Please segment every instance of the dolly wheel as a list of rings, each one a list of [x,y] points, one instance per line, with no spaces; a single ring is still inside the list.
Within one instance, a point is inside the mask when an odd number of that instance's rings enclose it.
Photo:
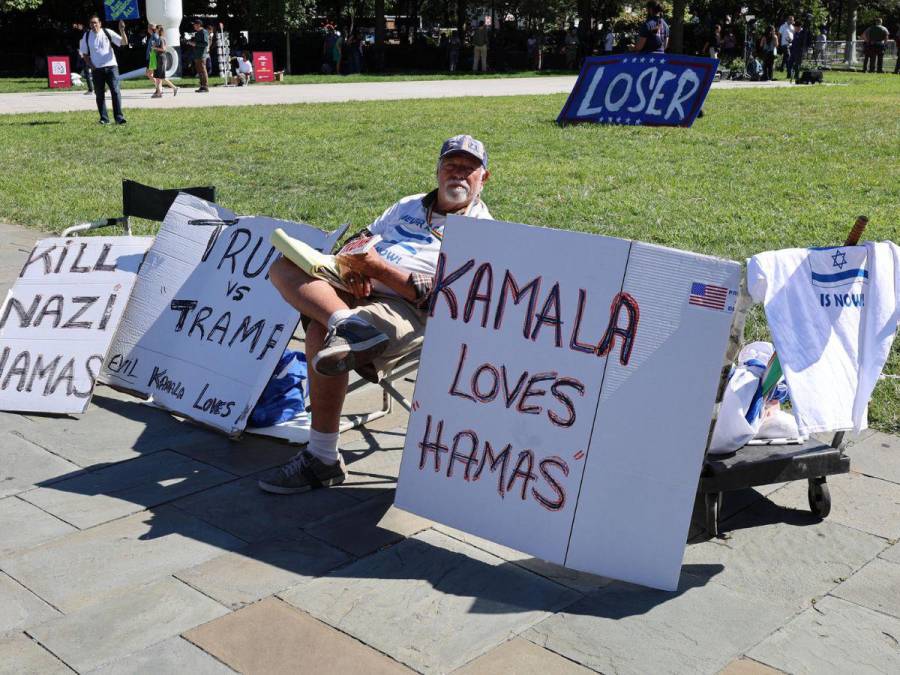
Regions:
[[[723,500],[723,493],[720,492],[716,493],[704,493],[705,507],[705,513],[706,529],[710,538],[714,538],[718,536],[718,518]]]
[[[808,499],[811,512],[818,517],[824,519],[829,515],[831,508],[831,501],[829,489],[826,483],[826,477],[817,477],[808,479]]]

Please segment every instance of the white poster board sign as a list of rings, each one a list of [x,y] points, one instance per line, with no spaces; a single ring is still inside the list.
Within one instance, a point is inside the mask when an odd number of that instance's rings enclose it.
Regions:
[[[36,243],[0,310],[0,410],[57,413],[83,413],[87,406],[104,359],[132,290],[145,253],[153,241],[150,237],[86,237],[82,238],[47,238]]]
[[[567,567],[670,590],[677,586],[689,522],[742,270],[737,263],[625,240],[451,216],[442,246],[434,305],[428,324],[400,473],[396,506]]]
[[[268,279],[268,269],[279,254],[269,242],[271,232],[277,227],[317,248],[332,245],[327,233],[306,225],[259,216],[236,217],[224,209],[189,195],[180,194],[170,209],[150,251],[104,367],[103,380],[114,387],[151,397],[154,404],[231,435],[239,435],[299,322],[299,313],[286,303]]]

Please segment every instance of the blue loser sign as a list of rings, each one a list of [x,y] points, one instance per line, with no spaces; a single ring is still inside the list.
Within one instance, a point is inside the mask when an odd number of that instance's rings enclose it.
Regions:
[[[661,125],[690,127],[702,107],[717,68],[718,60],[677,54],[647,53],[629,53],[586,58],[571,94],[556,121],[560,124],[587,122],[628,125]]]
[[[138,0],[104,0],[105,14],[106,20],[110,21],[140,19],[140,14],[138,4]]]

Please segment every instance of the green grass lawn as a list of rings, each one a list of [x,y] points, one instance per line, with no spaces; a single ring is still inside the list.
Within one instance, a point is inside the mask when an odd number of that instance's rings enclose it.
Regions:
[[[0,219],[54,231],[76,222],[120,213],[120,180],[126,177],[157,186],[215,184],[222,204],[242,213],[256,213],[303,221],[328,229],[348,221],[357,229],[370,222],[397,197],[431,188],[437,149],[444,138],[465,131],[486,141],[494,174],[484,194],[495,218],[625,237],[741,260],[765,249],[840,243],[860,212],[871,217],[869,238],[900,240],[900,170],[896,149],[900,131],[900,76],[831,76],[846,86],[712,91],[706,105],[706,116],[689,129],[594,126],[557,127],[554,122],[565,96],[480,98],[234,108],[127,111],[129,123],[125,128],[97,126],[95,112],[0,116],[0,165],[13,169],[0,173]],[[900,380],[879,383],[869,417],[878,428],[900,434]],[[900,375],[900,340],[885,371]],[[747,329],[754,338],[765,333],[757,313]]]

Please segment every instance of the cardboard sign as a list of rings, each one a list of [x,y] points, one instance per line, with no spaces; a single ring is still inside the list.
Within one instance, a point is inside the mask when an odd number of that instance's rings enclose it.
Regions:
[[[48,78],[48,82],[49,88],[71,88],[72,84],[71,77],[70,59],[66,56],[47,56]]]
[[[742,270],[736,263],[620,239],[451,216],[446,227],[395,500],[399,507],[558,564],[665,589],[675,589]],[[698,282],[723,300],[707,307],[690,302]]]
[[[586,58],[576,83],[557,120],[559,124],[586,122],[627,125],[676,126],[690,127],[701,109],[716,72],[719,60],[678,54],[644,53],[631,53]]]
[[[182,193],[171,206],[136,284],[135,291],[104,366],[103,381],[114,387],[153,398],[154,404],[231,435],[239,435],[297,325],[300,316],[282,298],[268,279],[268,269],[278,254],[268,239],[276,226],[316,248],[332,246],[327,234],[306,225],[263,217],[239,217],[215,205]]]
[[[104,0],[105,17],[107,21],[131,20],[140,18],[140,13],[138,4],[138,0]]]
[[[153,241],[148,237],[89,237],[85,238],[48,238],[36,243],[0,311],[0,410],[63,413],[81,413],[86,409],[97,377],[129,297],[144,256]]]
[[[274,81],[274,75],[273,56],[272,52],[253,52],[253,73],[255,81],[260,82],[269,82]]]

